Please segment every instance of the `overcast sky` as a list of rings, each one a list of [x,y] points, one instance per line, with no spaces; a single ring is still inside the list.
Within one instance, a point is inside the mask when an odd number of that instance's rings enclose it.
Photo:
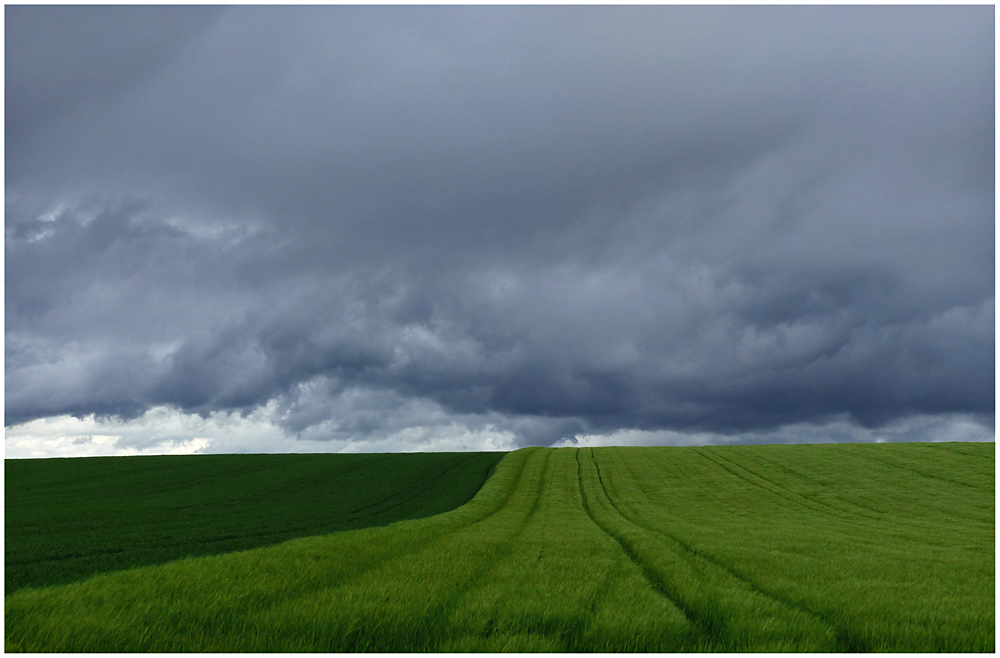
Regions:
[[[633,7],[156,7],[6,6],[5,424],[7,457],[170,452],[510,449],[520,446],[898,440],[994,440],[994,6]]]

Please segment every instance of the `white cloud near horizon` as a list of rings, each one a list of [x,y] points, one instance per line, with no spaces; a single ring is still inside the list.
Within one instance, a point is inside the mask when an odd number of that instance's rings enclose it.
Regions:
[[[480,419],[446,419],[401,427],[390,433],[376,436],[338,436],[331,428],[313,427],[299,435],[279,426],[276,405],[243,416],[234,412],[215,412],[203,417],[167,407],[154,407],[136,419],[60,416],[38,419],[5,429],[5,459],[111,456],[241,453],[319,453],[479,451],[509,451],[519,448],[514,430],[503,430]],[[732,435],[709,432],[623,430],[602,434],[582,434],[554,443],[553,447],[652,446],[684,446],[858,442],[995,442],[995,428],[984,419],[958,414],[946,416],[924,415],[903,419],[877,429],[862,428],[844,419],[823,424],[801,423],[786,425],[773,430]]]

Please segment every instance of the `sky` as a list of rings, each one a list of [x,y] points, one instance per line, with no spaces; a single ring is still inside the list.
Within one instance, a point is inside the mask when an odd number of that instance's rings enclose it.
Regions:
[[[507,450],[530,445],[684,445],[853,441],[993,441],[995,404],[994,6],[551,6],[59,7],[7,5],[5,10],[5,456],[10,457],[216,452]]]

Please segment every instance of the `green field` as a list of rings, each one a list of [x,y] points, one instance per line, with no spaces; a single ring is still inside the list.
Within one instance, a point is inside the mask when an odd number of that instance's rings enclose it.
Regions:
[[[98,575],[81,582],[41,589],[24,589],[5,596],[5,647],[6,651],[912,651],[994,652],[994,445],[953,443],[669,448],[526,449],[507,454],[472,501],[444,514],[389,525],[292,540],[278,545]]]
[[[279,543],[294,538],[379,525],[446,512],[472,499],[503,453],[419,453],[407,454],[222,455],[5,460],[5,595],[19,589],[72,582],[97,573],[167,562],[178,558],[225,553]]]

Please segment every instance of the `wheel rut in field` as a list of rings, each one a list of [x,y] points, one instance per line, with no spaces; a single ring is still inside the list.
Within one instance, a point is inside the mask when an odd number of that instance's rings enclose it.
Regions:
[[[696,452],[728,473],[751,485],[807,510],[813,513],[818,513],[852,523],[881,524],[885,522],[880,518],[854,512],[850,512],[807,498],[780,485],[728,459],[704,450],[704,448],[695,448]],[[760,482],[767,482],[770,487],[765,485]]]
[[[787,496],[773,492],[787,500],[805,506],[801,501],[807,501],[816,507],[814,511],[841,519],[853,525],[863,525],[878,531],[886,531],[887,523],[891,523],[893,531],[904,528],[923,533],[925,528],[921,522],[897,519],[887,522],[884,513],[876,508],[837,498],[838,502],[853,509],[847,509],[795,492],[750,468],[736,462],[717,453],[713,453],[715,458],[729,464],[734,468],[747,472],[782,491],[787,492]],[[767,463],[796,477],[802,477],[780,464],[764,458]],[[859,458],[885,465],[893,465],[859,453]],[[715,463],[720,463],[707,455],[704,449],[699,449],[700,454]],[[747,482],[767,490],[764,486],[748,478],[742,478]],[[737,472],[727,469],[738,477],[742,477]]]
[[[518,548],[518,540],[526,531],[533,518],[543,510],[549,499],[543,504],[543,495],[549,488],[545,486],[551,478],[551,451],[545,451],[540,471],[534,486],[534,493],[530,507],[515,531],[510,532],[505,538],[497,543],[489,559],[483,559],[474,571],[463,578],[460,586],[455,588],[448,597],[429,607],[426,616],[428,620],[437,620],[438,630],[430,635],[442,638],[450,636],[450,630],[446,622],[449,617],[448,611],[454,609],[460,600],[474,590],[489,582],[489,576],[499,568],[500,562],[514,554]],[[510,495],[498,509],[475,523],[457,528],[419,549],[425,551],[433,544],[470,529],[493,516],[507,505],[522,486],[524,470],[528,468],[524,463]],[[494,632],[495,619],[488,622],[487,637]]]
[[[680,611],[692,627],[698,630],[701,635],[705,635],[707,630],[700,622],[696,612],[684,605],[677,593],[670,588],[639,556],[630,542],[613,531],[598,520],[592,512],[582,479],[582,468],[579,457],[581,450],[577,450],[576,454],[578,481],[583,508],[590,519],[602,532],[612,538],[621,548],[627,557],[637,566],[652,590]]]
[[[980,460],[995,461],[995,456],[981,453],[971,452],[957,448],[950,447],[949,449],[957,453]],[[929,448],[933,450],[941,450],[941,444],[932,444]]]
[[[830,619],[828,615],[803,604],[798,603],[773,592],[728,565],[711,554],[697,550],[694,546],[675,535],[660,529],[651,527],[633,518],[631,514],[626,514],[614,501],[608,492],[599,466],[591,448],[591,457],[594,463],[602,489],[609,502],[621,518],[642,529],[660,536],[677,545],[684,553],[697,560],[702,560],[729,575],[746,586],[750,590],[779,605],[806,615],[816,620],[832,632],[836,644],[835,651],[844,652],[859,652],[866,651],[867,643],[852,632]],[[637,482],[642,481],[635,477]]]
[[[861,453],[859,456],[867,461],[876,463],[884,467],[893,468],[917,475],[926,478],[941,482],[945,482],[952,485],[957,485],[978,490],[980,487],[958,480],[942,477],[938,475],[926,472],[914,467],[883,459]]]
[[[528,459],[522,459],[516,464],[514,472],[510,476],[514,481],[505,492],[501,500],[497,501],[492,509],[478,518],[464,523],[457,523],[452,527],[444,529],[441,533],[428,536],[418,539],[407,545],[400,552],[377,559],[354,572],[348,577],[332,586],[334,589],[350,585],[393,562],[408,559],[413,555],[428,549],[434,545],[444,541],[456,533],[477,526],[493,517],[507,506],[520,487]]]
[[[758,466],[762,461],[765,468],[772,468],[799,482],[810,484],[814,484],[813,480],[807,475],[803,473],[790,468],[787,464],[773,458],[761,454],[757,456]],[[879,508],[863,504],[855,500],[846,500],[837,496],[837,501],[843,505],[863,510],[874,518],[882,518],[882,513]]]
[[[435,550],[459,533],[472,531],[505,510],[525,485],[526,473],[529,468],[529,458],[520,458],[507,478],[513,481],[505,487],[502,497],[493,504],[492,509],[477,518],[464,522],[456,523],[452,526],[443,528],[440,532],[414,540],[402,547],[400,551],[373,561],[343,580],[329,586],[333,590],[348,588],[383,569],[390,568],[395,563],[404,563],[420,553]],[[434,612],[427,619],[442,618],[440,614],[477,583],[492,567],[487,564],[469,577],[446,599],[428,609]],[[366,636],[356,630],[338,646],[337,652],[362,652],[366,650]],[[505,549],[495,555],[507,555],[514,551],[510,539],[523,532],[528,516],[506,539]],[[284,604],[279,601],[272,604],[276,606]],[[534,499],[538,498],[537,491]]]

